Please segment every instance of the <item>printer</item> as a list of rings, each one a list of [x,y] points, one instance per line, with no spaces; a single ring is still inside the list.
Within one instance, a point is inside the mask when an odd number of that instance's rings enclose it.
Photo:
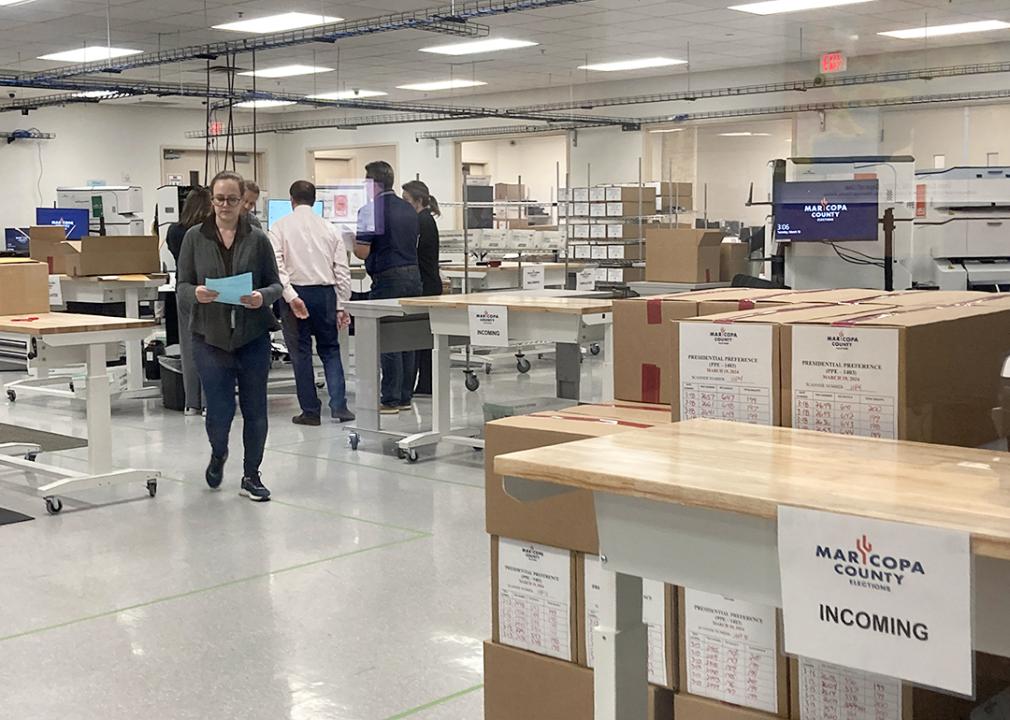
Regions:
[[[915,215],[910,257],[899,259],[909,265],[913,280],[920,285],[936,285],[942,290],[1010,290],[1010,167],[955,167],[946,169],[916,172]]]
[[[143,218],[143,195],[142,188],[135,186],[96,186],[92,187],[57,187],[57,206],[61,208],[86,209],[89,213],[89,232],[94,235],[99,234],[104,219],[105,235],[129,235],[136,236],[149,234],[150,229],[146,227]]]

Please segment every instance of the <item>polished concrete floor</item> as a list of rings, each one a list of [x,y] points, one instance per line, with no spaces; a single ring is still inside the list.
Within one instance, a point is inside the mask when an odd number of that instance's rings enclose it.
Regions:
[[[490,634],[489,543],[484,530],[483,453],[446,445],[410,466],[367,439],[355,453],[339,424],[307,429],[289,423],[297,408],[293,395],[270,396],[271,427],[262,476],[276,499],[260,505],[238,496],[240,421],[236,422],[224,493],[210,493],[201,478],[208,451],[201,419],[163,410],[159,401],[116,401],[112,407],[116,466],[152,467],[165,473],[155,500],[140,486],[84,491],[64,499],[65,511],[50,518],[29,486],[38,480],[18,471],[0,469],[0,506],[27,513],[36,520],[0,528],[0,719],[281,720],[363,719],[476,720],[482,717],[482,643]],[[483,403],[553,395],[553,364],[545,359],[522,377],[504,360],[474,394],[464,390],[461,373],[453,372],[452,414],[480,425]],[[64,400],[22,397],[15,403],[0,402],[0,421],[84,437],[84,406]],[[430,400],[421,399],[389,425],[407,429],[430,420]],[[86,448],[43,456],[45,462],[84,470]],[[583,364],[584,383],[599,392],[599,362],[594,357]],[[0,383],[18,377],[12,373],[0,373]]]

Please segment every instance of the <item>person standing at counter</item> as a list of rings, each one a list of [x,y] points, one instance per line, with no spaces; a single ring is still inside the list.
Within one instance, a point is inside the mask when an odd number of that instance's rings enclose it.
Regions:
[[[402,185],[403,197],[418,213],[419,229],[419,238],[417,247],[418,263],[422,287],[422,296],[441,295],[443,290],[442,280],[439,271],[439,233],[435,218],[441,214],[435,197],[430,194],[428,186],[419,180],[414,180]],[[413,392],[418,395],[432,395],[432,350],[418,350],[415,354],[417,382]]]
[[[191,305],[181,301],[176,294],[175,300],[178,316],[179,340],[185,400],[184,415],[200,415],[204,406],[200,378],[194,362],[191,327]],[[195,187],[187,194],[180,216],[180,222],[171,224],[166,235],[166,244],[178,268],[183,239],[190,228],[200,225],[213,216],[213,208],[209,189],[202,187]]]
[[[383,160],[366,164],[366,181],[370,181],[374,198],[360,210],[358,216],[358,229],[355,239],[354,254],[363,261],[372,283],[370,299],[398,298],[422,295],[417,248],[419,232],[418,214],[411,205],[397,196],[393,190],[395,179],[393,168]],[[382,353],[381,358],[381,414],[394,414],[412,407],[415,368],[414,351],[391,353]]]
[[[270,492],[262,483],[260,471],[268,429],[267,384],[271,361],[270,333],[280,328],[269,306],[281,298],[282,289],[273,248],[266,234],[253,226],[240,207],[244,190],[244,180],[233,172],[222,172],[215,177],[210,186],[214,216],[186,233],[180,253],[177,290],[180,300],[191,307],[194,357],[202,382],[207,407],[206,428],[211,447],[211,458],[204,475],[210,489],[220,489],[229,452],[229,436],[236,409],[236,384],[243,418],[244,463],[241,493],[256,502],[270,500]],[[223,278],[251,272],[253,292],[240,298],[241,305],[217,304],[218,293],[205,287],[208,279]]]

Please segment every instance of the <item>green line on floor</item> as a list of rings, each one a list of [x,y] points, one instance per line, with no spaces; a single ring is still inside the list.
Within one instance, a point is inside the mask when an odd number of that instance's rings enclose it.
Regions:
[[[386,718],[383,720],[400,720],[449,702],[477,691],[483,688],[483,684],[479,684],[458,692],[432,701],[423,705],[418,706]]]
[[[485,486],[472,483],[448,480],[429,476],[410,473],[399,473],[392,469],[379,466],[373,466],[332,457],[297,452],[269,447],[265,450],[301,457],[317,459],[355,467],[361,469],[391,474],[401,477],[421,479],[433,482],[460,486],[483,490]]]
[[[431,538],[431,534],[419,535],[357,549],[279,569],[227,581],[206,587],[183,592],[134,604],[47,626],[32,629],[0,637],[0,642],[31,636],[85,622],[112,616],[127,612],[226,588],[265,578],[283,574],[342,559],[348,558],[372,551],[394,547],[425,538]]]

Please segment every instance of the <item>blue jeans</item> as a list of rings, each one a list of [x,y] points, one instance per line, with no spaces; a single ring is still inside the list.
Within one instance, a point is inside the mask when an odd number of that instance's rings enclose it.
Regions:
[[[202,335],[193,333],[194,358],[202,383],[207,412],[205,424],[213,455],[220,458],[228,454],[229,436],[236,409],[235,389],[238,385],[238,400],[243,417],[244,477],[255,477],[262,462],[268,429],[267,383],[271,360],[270,338],[266,333],[245,345],[229,352],[208,344]]]
[[[296,291],[308,309],[309,318],[305,320],[297,319],[287,303],[283,303],[281,312],[283,333],[293,367],[299,404],[303,414],[319,417],[321,413],[321,404],[316,389],[312,355],[312,342],[315,337],[316,349],[322,362],[330,398],[329,405],[331,412],[347,410],[345,377],[340,352],[337,322],[337,305],[335,288],[331,286],[295,286]]]
[[[382,372],[380,398],[381,404],[389,406],[409,405],[412,400],[416,369],[414,351],[393,353],[382,353],[380,359]],[[423,291],[418,266],[403,266],[384,271],[373,277],[369,299],[381,299],[420,296]]]

